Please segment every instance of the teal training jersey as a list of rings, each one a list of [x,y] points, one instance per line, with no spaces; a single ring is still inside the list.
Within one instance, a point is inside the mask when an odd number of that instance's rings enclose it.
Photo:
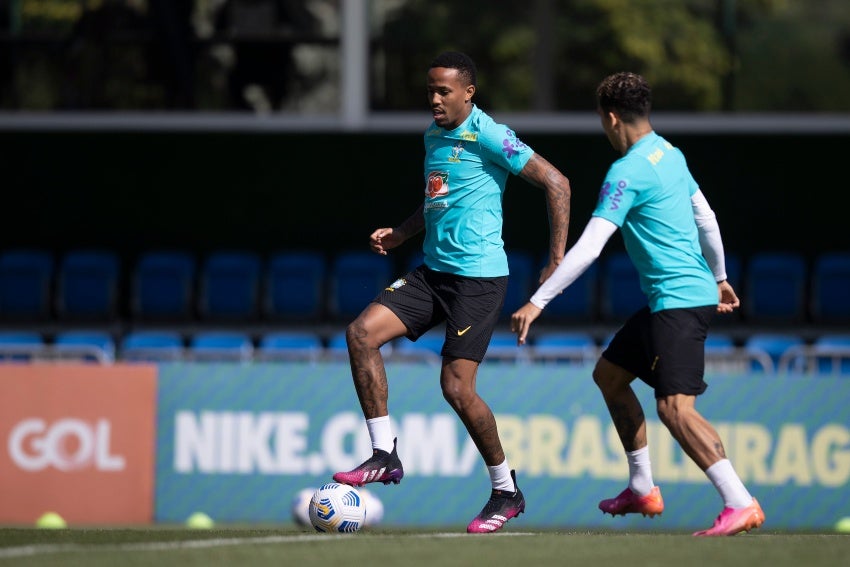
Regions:
[[[598,203],[593,215],[607,219],[620,227],[626,249],[640,276],[641,289],[647,296],[651,311],[711,305],[718,302],[717,284],[702,254],[690,197],[697,191],[698,186],[689,171],[683,153],[654,132],[650,132],[631,147],[626,154],[610,167],[600,192]]]
[[[423,248],[426,265],[433,270],[471,277],[494,277],[508,275],[508,265],[502,238],[503,215],[502,202],[508,174],[518,174],[533,154],[533,150],[520,141],[514,132],[504,125],[497,123],[483,111],[474,106],[470,116],[454,130],[447,131],[433,123],[424,134],[425,152],[424,168],[425,178],[424,213],[425,235]]]

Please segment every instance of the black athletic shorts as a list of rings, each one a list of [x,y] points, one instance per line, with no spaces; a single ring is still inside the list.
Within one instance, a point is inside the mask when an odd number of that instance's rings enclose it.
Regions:
[[[414,342],[426,332],[442,322],[446,322],[445,339],[441,352],[443,356],[467,359],[480,362],[484,357],[504,303],[508,277],[473,278],[433,271],[421,264],[379,293],[374,301],[386,306],[398,316],[408,329],[407,337]]]
[[[716,305],[699,307],[663,310],[653,313],[646,307],[633,314],[617,332],[601,356],[607,360],[629,371],[654,389],[656,399],[675,394],[700,395],[708,388],[704,380],[705,356],[705,341],[708,329],[716,310]]]

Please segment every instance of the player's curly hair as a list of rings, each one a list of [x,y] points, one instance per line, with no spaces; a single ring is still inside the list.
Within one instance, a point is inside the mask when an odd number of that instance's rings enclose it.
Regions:
[[[616,112],[625,123],[632,123],[638,118],[647,118],[651,108],[651,88],[645,79],[636,73],[628,72],[620,72],[607,76],[597,87],[596,96],[598,108],[605,112]]]
[[[457,69],[460,78],[466,80],[470,84],[477,87],[477,73],[476,66],[472,59],[467,55],[463,53],[455,51],[447,51],[438,55],[432,62],[429,68],[439,67]]]

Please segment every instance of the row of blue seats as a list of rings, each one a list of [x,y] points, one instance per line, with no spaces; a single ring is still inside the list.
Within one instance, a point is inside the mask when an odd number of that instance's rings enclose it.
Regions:
[[[348,360],[343,330],[326,337],[310,331],[279,331],[265,333],[256,338],[242,332],[226,331],[199,331],[187,337],[175,331],[132,331],[116,340],[108,331],[70,330],[59,333],[49,341],[40,333],[30,331],[0,332],[0,362],[16,362],[51,359],[72,359],[108,363],[116,361],[165,361],[190,360],[222,361],[285,360],[317,361],[321,359]],[[712,332],[706,343],[706,367],[731,371],[780,372],[800,372],[850,375],[850,333],[821,335],[808,344],[801,336],[790,333],[754,333],[737,345],[730,335]],[[494,334],[487,356],[489,360],[518,362],[531,361],[586,365],[593,364],[611,336],[597,342],[589,333],[577,331],[543,333],[533,337],[525,347],[518,347],[514,333],[499,331]],[[438,362],[443,340],[443,331],[436,328],[414,343],[403,338],[388,344],[381,350],[388,359]]]
[[[44,250],[7,250],[0,252],[0,321],[91,320],[107,321],[125,317],[136,321],[299,321],[312,323],[352,319],[388,283],[421,260],[421,252],[396,262],[396,256],[380,256],[365,250],[340,252],[331,258],[320,252],[304,250],[283,251],[265,256],[249,251],[220,250],[202,256],[179,250],[148,251],[129,263],[109,250],[71,250],[59,256]],[[810,260],[797,253],[768,252],[752,255],[745,261],[731,253],[727,258],[727,272],[743,301],[740,313],[731,319],[761,324],[850,323],[850,252],[825,252]],[[545,310],[544,322],[618,323],[646,302],[630,259],[621,251],[606,254]],[[502,320],[525,302],[536,287],[542,260],[522,251],[508,251],[511,275]]]

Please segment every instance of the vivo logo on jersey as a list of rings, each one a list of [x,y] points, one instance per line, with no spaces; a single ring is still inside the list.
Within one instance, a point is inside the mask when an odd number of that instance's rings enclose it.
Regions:
[[[106,419],[99,419],[93,424],[76,418],[66,418],[50,423],[38,418],[32,418],[19,421],[12,430],[7,441],[8,453],[14,463],[23,470],[32,472],[41,471],[52,467],[61,471],[74,471],[91,468],[101,471],[123,471],[126,465],[124,456],[111,454],[111,422]]]
[[[604,183],[600,191],[599,198],[599,203],[603,202],[606,198],[610,197],[610,203],[609,208],[612,210],[617,210],[623,193],[623,189],[627,186],[626,180],[622,180],[617,183],[616,190],[611,191],[611,185],[608,181]]]

